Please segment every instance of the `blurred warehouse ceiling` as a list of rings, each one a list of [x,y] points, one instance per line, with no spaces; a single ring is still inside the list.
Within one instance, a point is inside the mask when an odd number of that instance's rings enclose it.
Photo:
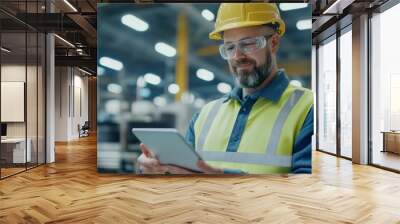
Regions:
[[[121,82],[119,72],[102,65],[98,71],[97,62],[102,57],[108,57],[117,60],[123,64],[123,70],[127,85],[135,90],[138,77],[150,73],[160,77],[161,81],[156,85],[147,85],[151,91],[150,99],[166,92],[170,84],[175,82],[176,64],[177,56],[169,57],[161,54],[155,50],[155,44],[161,42],[177,48],[178,15],[182,12],[186,13],[188,41],[188,83],[190,91],[204,98],[212,98],[221,94],[218,86],[221,82],[233,85],[233,81],[229,73],[227,64],[219,55],[217,47],[219,43],[208,39],[208,33],[212,30],[215,17],[219,4],[208,3],[182,4],[173,3],[151,4],[151,1],[138,1],[146,4],[109,4],[113,3],[125,3],[134,1],[59,0],[52,2],[52,10],[46,5],[46,1],[34,1],[40,4],[22,1],[2,0],[0,4],[0,15],[2,31],[8,33],[6,38],[13,39],[12,32],[18,32],[18,27],[28,27],[41,32],[53,32],[57,34],[55,40],[56,66],[77,66],[91,74],[104,75],[102,79],[106,82]],[[286,71],[290,77],[303,81],[303,85],[309,86],[311,67],[311,34],[310,27],[300,31],[297,25],[300,20],[310,20],[311,6],[280,12],[286,23],[286,33],[281,43],[279,54],[279,63]],[[139,32],[123,24],[120,19],[125,15],[133,15],[148,24],[148,29],[144,32]],[[203,69],[201,73],[209,79],[211,72],[215,78],[209,81],[199,78],[199,69]],[[12,54],[17,54],[18,46],[11,46]],[[25,40],[20,40],[18,44],[23,45]],[[101,38],[96,40],[96,35]],[[281,10],[285,8],[280,5]]]
[[[221,94],[218,87],[219,83],[226,83],[233,86],[233,80],[229,72],[227,62],[222,59],[218,51],[219,42],[208,39],[208,35],[213,28],[215,19],[219,4],[207,3],[185,4],[171,3],[163,4],[145,4],[141,5],[127,4],[100,4],[98,10],[98,39],[99,45],[98,58],[105,57],[114,59],[122,63],[124,68],[124,78],[133,90],[137,77],[144,76],[149,73],[154,74],[161,78],[162,82],[156,85],[148,85],[154,95],[162,94],[170,83],[174,82],[176,71],[176,61],[178,56],[168,57],[156,51],[156,43],[165,43],[176,49],[178,44],[177,39],[179,31],[179,15],[185,11],[187,25],[188,57],[188,79],[190,91],[204,98],[212,98]],[[311,58],[311,27],[300,31],[295,24],[300,20],[309,20],[311,26],[311,6],[289,11],[282,11],[281,15],[287,24],[286,33],[281,43],[279,55],[279,64],[286,69],[287,73],[293,77],[303,77],[306,84],[311,74],[310,62]],[[130,15],[144,23],[145,28],[132,28],[122,23],[122,17]],[[105,73],[107,77],[105,82],[109,82],[113,79],[118,79],[118,72],[106,68]],[[205,79],[199,78],[199,72],[204,73]],[[208,77],[207,72],[212,73]]]

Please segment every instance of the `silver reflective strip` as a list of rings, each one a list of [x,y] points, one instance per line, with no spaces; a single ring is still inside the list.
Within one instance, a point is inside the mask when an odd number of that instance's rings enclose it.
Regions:
[[[262,165],[266,165],[286,167],[291,167],[291,156],[281,156],[265,157],[263,154],[253,153],[227,152],[206,151],[198,152],[202,158],[207,161],[220,161],[227,162],[242,163]]]
[[[292,109],[297,103],[304,93],[304,91],[299,90],[295,90],[285,104],[281,110],[276,120],[272,129],[270,139],[269,137],[269,142],[266,149],[267,157],[273,156],[277,156],[278,147],[277,147],[281,138],[281,135],[283,127]]]
[[[219,99],[215,102],[207,116],[203,126],[200,133],[197,144],[196,145],[196,151],[203,151],[203,149],[207,135],[208,134],[212,124],[222,104],[223,104],[224,98],[220,98],[222,99]]]
[[[205,151],[198,151],[204,160],[242,163],[255,164],[276,166],[285,167],[291,167],[291,162],[292,156],[280,156],[277,154],[278,148],[277,148],[279,141],[281,138],[282,129],[292,109],[297,103],[301,97],[305,92],[300,90],[295,90],[285,104],[281,110],[274,124],[269,140],[270,140],[267,146],[265,155],[254,153],[229,152]],[[208,132],[211,125],[209,123],[208,129],[205,134],[203,129],[201,134],[206,135]],[[218,105],[214,105],[212,109],[213,110]],[[205,136],[202,141],[204,146]],[[210,120],[209,116],[206,121]],[[215,113],[219,112],[218,111],[214,112]],[[215,118],[215,115],[212,117]],[[213,118],[211,122],[214,120]],[[211,110],[210,113],[211,116]]]

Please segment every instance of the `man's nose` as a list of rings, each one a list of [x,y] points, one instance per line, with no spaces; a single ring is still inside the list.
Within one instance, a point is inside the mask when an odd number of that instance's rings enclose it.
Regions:
[[[246,55],[240,50],[238,46],[236,46],[231,59],[238,60],[236,59],[240,59],[246,57]]]

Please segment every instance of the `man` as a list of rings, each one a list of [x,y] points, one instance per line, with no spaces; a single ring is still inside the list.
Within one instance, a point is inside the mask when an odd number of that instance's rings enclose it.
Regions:
[[[278,51],[279,42],[285,31],[285,25],[275,4],[261,3],[222,3],[219,9],[214,31],[209,34],[211,39],[223,40],[220,50],[221,56],[228,62],[230,70],[235,80],[236,86],[228,95],[209,103],[197,114],[192,119],[186,137],[187,141],[193,145],[204,161],[198,161],[198,166],[206,173],[252,173],[256,174],[271,173],[311,173],[311,137],[313,133],[313,93],[309,90],[291,85],[283,70],[278,69],[276,56]],[[145,145],[141,144],[142,155],[137,160],[142,173],[167,173],[186,174],[192,172],[175,166],[162,165]]]

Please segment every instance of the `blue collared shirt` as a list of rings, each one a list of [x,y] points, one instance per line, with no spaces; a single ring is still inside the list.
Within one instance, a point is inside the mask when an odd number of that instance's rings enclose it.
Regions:
[[[272,80],[266,87],[250,95],[243,98],[242,95],[242,89],[237,87],[233,89],[230,93],[225,96],[226,98],[224,102],[228,101],[230,99],[234,99],[239,101],[241,105],[241,108],[238,114],[230,137],[226,151],[232,152],[236,152],[250,112],[252,107],[260,96],[261,97],[274,102],[278,102],[283,93],[289,84],[289,80],[283,70],[279,70],[275,77]],[[295,140],[295,144],[293,145],[292,162],[292,173],[311,173],[311,141],[313,133],[313,106],[308,113],[300,131]],[[191,120],[186,135],[186,141],[193,146],[195,146],[195,142],[194,125],[198,117],[199,113],[196,113]],[[237,171],[225,170],[228,173],[237,173]]]

